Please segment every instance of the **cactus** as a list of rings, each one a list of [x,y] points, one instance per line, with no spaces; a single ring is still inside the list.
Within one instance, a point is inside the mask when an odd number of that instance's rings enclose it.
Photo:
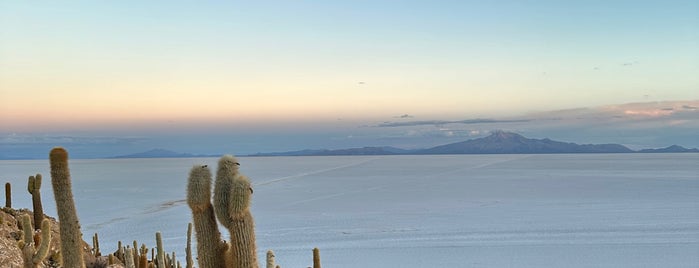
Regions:
[[[136,240],[134,240],[133,243],[133,249],[132,254],[133,252],[133,257],[134,267],[137,268],[139,267],[139,259],[138,244]]]
[[[166,267],[165,264],[165,256],[161,232],[156,232],[157,255],[157,267],[161,268],[162,267]]]
[[[244,268],[256,268],[259,266],[257,262],[254,227],[254,221],[250,209],[250,200],[252,192],[250,181],[246,176],[239,174],[238,170],[239,164],[233,156],[229,155],[225,155],[219,159],[214,192],[214,208],[219,222],[229,230],[231,237],[229,254],[232,259],[232,263],[228,266]]]
[[[124,252],[123,250],[124,248],[122,244],[122,241],[119,240],[118,242],[117,249],[113,254],[117,259],[122,260],[124,259]]]
[[[125,267],[128,268],[135,268],[135,264],[134,262],[132,250],[131,248],[127,248],[125,251]]]
[[[66,150],[60,147],[51,149],[50,158],[51,177],[54,195],[56,203],[59,220],[60,234],[61,232],[60,246],[62,254],[62,267],[81,268],[86,268],[82,256],[82,236],[73,198],[70,174],[68,164],[68,154]]]
[[[321,268],[320,257],[319,249],[318,248],[314,248],[313,251],[313,268]]]
[[[33,209],[34,221],[35,228],[39,229],[39,226],[43,219],[43,208],[41,200],[40,190],[42,179],[41,174],[36,174],[36,176],[30,176],[28,180],[28,191],[32,196]]]
[[[193,223],[190,223],[188,224],[187,235],[186,255],[186,268],[193,268],[193,261],[191,247],[192,224]]]
[[[6,196],[5,203],[5,207],[10,208],[12,207],[11,196],[11,184],[8,182],[6,182],[5,187],[5,198]]]
[[[172,252],[171,256],[171,260],[169,266],[168,264],[169,268],[171,266],[176,266],[177,260],[176,261],[176,256],[175,252]]]
[[[273,251],[272,250],[268,250],[266,256],[266,268],[275,268],[275,256]]]
[[[37,241],[34,240],[34,230],[31,225],[31,218],[27,215],[23,215],[20,219],[23,231],[23,241],[21,241],[19,245],[22,250],[22,255],[24,262],[24,268],[34,268],[41,267],[41,264],[47,256],[51,238],[50,222],[46,219],[42,220],[40,229],[41,233],[40,239]]]
[[[102,256],[101,255],[99,244],[99,240],[98,235],[96,232],[93,237],[93,255],[96,257]]]
[[[196,233],[198,262],[200,268],[216,268],[225,267],[225,261],[224,259],[226,248],[222,241],[221,234],[217,225],[213,207],[211,203],[211,193],[212,175],[210,169],[206,166],[194,166],[190,171],[187,188],[187,202],[192,211],[194,227]]]
[[[148,267],[148,263],[147,256],[148,258],[147,252],[148,254],[148,248],[143,243],[139,251],[140,253],[138,265],[139,268],[146,268]]]

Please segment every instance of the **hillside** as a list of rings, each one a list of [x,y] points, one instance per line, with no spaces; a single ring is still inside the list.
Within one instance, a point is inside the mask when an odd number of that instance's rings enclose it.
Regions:
[[[18,244],[22,230],[19,223],[19,217],[25,215],[33,216],[33,212],[27,209],[16,209],[4,207],[0,209],[0,267],[23,267],[22,252],[18,246]],[[51,240],[48,255],[39,267],[59,267],[60,249],[60,238],[61,238],[58,221],[54,218],[44,214],[44,218],[49,220],[51,224]],[[107,265],[106,257],[94,257],[92,254],[92,247],[83,240],[83,257],[86,262],[86,267],[102,267],[123,268],[120,262],[113,265]]]
[[[444,145],[418,151],[417,154],[539,154],[562,153],[630,153],[634,151],[622,145],[616,144],[587,144],[581,145],[574,143],[569,143],[545,139],[531,139],[515,133],[500,131],[496,131],[489,136],[482,138]]]

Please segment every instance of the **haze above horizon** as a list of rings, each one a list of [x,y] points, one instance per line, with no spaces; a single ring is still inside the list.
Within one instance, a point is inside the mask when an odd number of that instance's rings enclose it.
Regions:
[[[51,146],[72,146],[79,155],[115,155],[157,148],[201,154],[227,152],[243,154],[313,148],[341,148],[378,145],[419,148],[482,136],[494,129],[512,130],[536,138],[547,137],[584,143],[613,142],[639,149],[677,144],[699,148],[699,126],[699,1],[362,1],[224,2],[148,1],[41,3],[2,1],[0,5],[0,147],[3,154],[25,151],[35,154]]]

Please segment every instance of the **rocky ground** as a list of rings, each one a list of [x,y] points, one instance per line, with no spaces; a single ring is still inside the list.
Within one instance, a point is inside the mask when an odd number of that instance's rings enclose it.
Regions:
[[[5,207],[0,210],[0,267],[6,268],[23,267],[23,263],[22,254],[18,244],[22,231],[18,220],[21,215],[29,215],[33,220],[33,214],[30,210],[24,209],[14,209]],[[51,223],[51,241],[48,256],[44,261],[40,267],[60,267],[60,235],[58,221],[54,218],[44,215]],[[105,258],[93,258],[91,252],[91,248],[87,243],[83,242],[84,244],[83,249],[87,267],[122,267],[118,265],[108,266]]]

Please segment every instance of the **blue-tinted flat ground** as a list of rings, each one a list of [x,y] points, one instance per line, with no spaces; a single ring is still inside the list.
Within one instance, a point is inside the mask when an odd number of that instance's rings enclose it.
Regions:
[[[252,211],[257,224],[258,256],[263,264],[266,249],[275,249],[278,264],[284,267],[311,267],[311,248],[320,247],[323,265],[330,267],[695,267],[699,262],[699,154],[585,154],[581,155],[506,155],[295,157],[241,158],[241,171],[252,179],[255,188]],[[184,200],[187,173],[193,164],[208,164],[215,170],[217,158],[192,159],[141,159],[75,160],[70,162],[77,205],[86,241],[94,232],[99,232],[103,252],[115,250],[117,239],[129,244],[135,239],[152,247],[156,230],[164,233],[166,250],[177,252],[178,258],[183,261],[187,227],[191,214]],[[46,214],[56,215],[49,180],[48,161],[0,161],[0,180],[13,182],[15,207],[31,207],[31,197],[23,191],[28,175],[42,173],[45,177],[42,192]]]

